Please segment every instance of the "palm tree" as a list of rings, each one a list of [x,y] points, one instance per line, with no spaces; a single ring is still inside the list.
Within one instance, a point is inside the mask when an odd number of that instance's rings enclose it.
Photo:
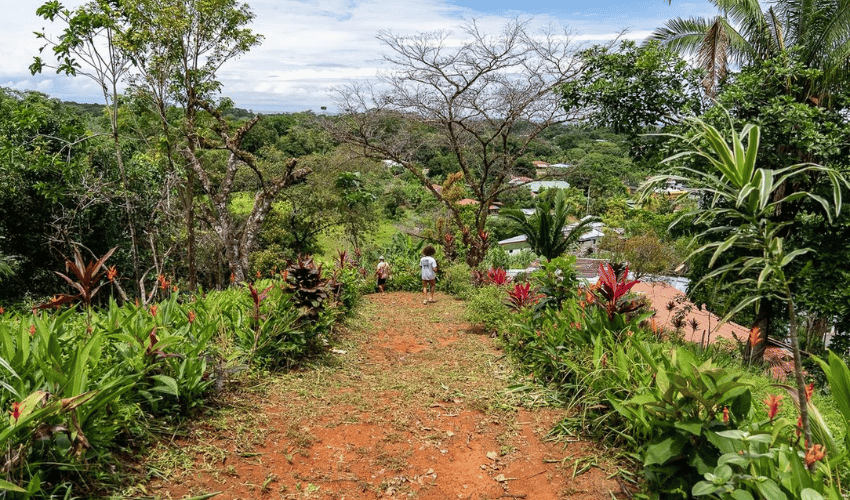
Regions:
[[[661,28],[656,29],[649,40],[655,40],[683,55],[696,55],[699,66],[707,72],[703,82],[707,95],[714,97],[718,83],[725,77],[731,65],[745,65],[776,56],[786,49],[797,46],[801,62],[808,67],[823,70],[823,81],[812,82],[812,92],[822,102],[825,89],[848,69],[848,57],[850,53],[850,3],[827,0],[778,0],[765,11],[757,0],[709,0],[723,13],[713,18],[678,18],[670,20]]]
[[[695,55],[699,67],[707,72],[702,83],[708,97],[715,97],[718,83],[726,77],[730,65],[740,65],[770,57],[779,53],[784,45],[781,25],[773,7],[763,12],[757,0],[709,0],[723,13],[712,18],[695,17],[686,19],[678,18],[667,21],[664,26],[655,30],[649,39],[658,41],[663,45],[683,55]]]
[[[585,217],[574,227],[568,229],[569,217],[568,203],[563,191],[559,191],[554,200],[549,197],[539,196],[534,215],[526,216],[520,209],[505,209],[500,214],[517,223],[525,235],[530,246],[535,253],[549,260],[559,256],[565,252],[591,227],[592,223],[600,221],[599,217]]]

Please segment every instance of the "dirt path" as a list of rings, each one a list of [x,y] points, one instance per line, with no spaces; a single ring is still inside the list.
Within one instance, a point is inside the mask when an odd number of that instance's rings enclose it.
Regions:
[[[516,395],[507,390],[511,370],[491,338],[479,334],[463,321],[463,303],[439,294],[436,303],[423,305],[419,294],[391,293],[369,296],[337,356],[339,364],[273,378],[231,396],[172,445],[163,444],[152,453],[148,464],[159,478],[137,493],[150,498],[186,498],[219,492],[216,499],[362,499],[389,498],[494,500],[503,498],[532,500],[625,498],[616,479],[616,466],[590,443],[547,440],[546,435],[562,414],[556,410],[534,407],[534,397]]]

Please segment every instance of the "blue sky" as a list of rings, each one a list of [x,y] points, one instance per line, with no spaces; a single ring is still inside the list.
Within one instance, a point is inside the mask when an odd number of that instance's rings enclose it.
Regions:
[[[629,1],[613,0],[548,2],[537,0],[514,1],[450,0],[247,0],[256,15],[252,28],[265,37],[263,44],[238,60],[228,63],[218,75],[224,84],[223,94],[232,98],[238,107],[264,112],[319,110],[321,106],[331,106],[330,90],[348,81],[374,78],[382,66],[380,55],[383,49],[375,37],[379,30],[388,29],[400,34],[454,28],[465,19],[474,19],[487,30],[495,31],[511,18],[531,19],[531,23],[564,25],[573,33],[575,43],[593,44],[609,40],[622,30],[628,30],[627,37],[641,40],[669,18],[713,15],[715,10],[708,1],[673,1],[671,6],[664,0]],[[0,34],[0,86],[22,90],[38,90],[60,99],[84,102],[102,102],[98,86],[82,77],[57,76],[47,69],[43,75],[31,76],[27,69],[40,45],[31,32],[45,28],[50,33],[58,30],[36,16],[34,11],[45,0],[0,0],[0,7],[6,20]],[[70,7],[82,4],[82,0],[63,0]]]

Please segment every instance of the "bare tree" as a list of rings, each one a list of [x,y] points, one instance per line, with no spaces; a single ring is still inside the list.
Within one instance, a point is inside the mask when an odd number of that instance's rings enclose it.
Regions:
[[[196,134],[190,138],[196,143],[182,146],[179,151],[200,182],[203,189],[208,196],[208,202],[201,205],[201,219],[209,223],[219,238],[229,268],[236,282],[244,282],[248,276],[250,251],[254,248],[259,231],[278,194],[287,187],[303,181],[312,170],[308,168],[296,168],[297,160],[293,159],[283,162],[271,160],[282,171],[273,178],[266,180],[255,156],[240,148],[245,136],[260,119],[259,115],[244,123],[237,130],[232,130],[230,125],[218,109],[202,101],[197,104],[212,115],[218,124],[215,129],[219,136],[218,141]],[[235,219],[229,208],[238,170],[246,166],[253,170],[260,188],[255,192],[253,209],[244,223]],[[223,176],[212,174],[209,162],[201,158],[201,151],[219,150],[225,153],[226,159]]]
[[[580,70],[576,50],[571,48],[569,34],[547,30],[532,34],[528,22],[512,21],[495,36],[485,34],[474,20],[460,27],[461,41],[450,32],[442,31],[405,36],[382,30],[378,37],[390,51],[384,58],[394,69],[379,76],[377,82],[347,85],[336,92],[336,104],[344,116],[333,123],[333,133],[366,157],[394,160],[409,171],[446,206],[454,223],[460,228],[469,266],[477,266],[486,254],[487,236],[484,230],[489,207],[502,192],[513,187],[509,182],[515,161],[526,152],[530,142],[550,125],[564,122],[570,117],[564,110],[555,91],[561,84],[576,77]],[[459,207],[433,187],[422,167],[412,160],[413,154],[427,139],[427,129],[435,129],[458,163],[466,186],[478,203],[472,224],[463,220]]]

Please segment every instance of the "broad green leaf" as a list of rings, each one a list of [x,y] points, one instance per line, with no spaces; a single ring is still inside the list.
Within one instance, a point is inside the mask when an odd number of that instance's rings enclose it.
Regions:
[[[752,494],[745,490],[734,490],[729,496],[734,500],[754,500]]]
[[[733,430],[721,431],[716,432],[716,434],[722,437],[730,439],[740,440],[742,441],[749,437],[749,434],[743,431],[735,429],[731,429]]]
[[[722,486],[715,485],[714,483],[707,481],[700,481],[693,486],[691,493],[694,496],[701,496],[708,495],[712,494],[722,488]]]
[[[26,493],[26,490],[12,483],[2,479],[0,479],[0,491],[9,491],[17,493]]]
[[[741,170],[745,179],[751,179],[755,168],[756,161],[760,140],[760,129],[758,126],[748,123],[742,128],[741,135],[748,135],[746,153]]]
[[[800,493],[800,500],[824,500],[824,498],[821,494],[814,490],[810,488],[804,488]]]
[[[155,391],[161,392],[172,395],[179,398],[179,393],[177,383],[174,378],[164,375],[156,375],[151,377],[161,383],[150,390]]]
[[[688,439],[681,435],[675,435],[673,436],[668,436],[647,446],[644,464],[645,466],[657,464],[662,465],[672,459],[680,455],[684,447],[687,443]]]
[[[674,422],[674,427],[685,431],[695,436],[700,436],[702,432],[705,422],[698,418],[693,418],[682,421],[678,421]]]
[[[719,244],[716,249],[712,256],[708,267],[711,268],[722,253],[727,250],[735,244],[739,237],[737,234],[731,236],[727,239]]]
[[[759,492],[765,500],[788,500],[787,496],[782,491],[777,483],[772,479],[765,477],[760,477],[756,479],[756,486]]]
[[[780,263],[780,267],[784,267],[788,264],[795,258],[800,255],[806,254],[812,250],[808,248],[803,248],[801,249],[796,249],[789,253],[784,257]]]

